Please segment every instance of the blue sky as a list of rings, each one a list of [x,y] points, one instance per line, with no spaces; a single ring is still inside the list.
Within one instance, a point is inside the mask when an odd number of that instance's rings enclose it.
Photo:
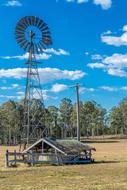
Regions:
[[[127,2],[126,0],[48,0],[9,0],[0,0],[0,25],[1,23],[0,35],[0,103],[12,99],[18,101],[23,97],[25,88],[26,65],[25,65],[28,55],[20,48],[15,39],[15,28],[18,21],[23,17],[33,15],[37,16],[44,20],[49,26],[52,34],[53,44],[44,53],[37,56],[37,59],[43,63],[39,67],[41,82],[46,106],[51,105],[57,105],[63,97],[71,98],[74,103],[75,99],[75,88],[69,88],[77,83],[81,84],[80,91],[80,97],[82,101],[92,100],[96,101],[104,107],[109,109],[118,104],[127,94],[127,16],[126,12]]]

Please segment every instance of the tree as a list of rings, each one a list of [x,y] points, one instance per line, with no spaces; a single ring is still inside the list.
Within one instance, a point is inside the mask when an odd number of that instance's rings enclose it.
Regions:
[[[102,134],[103,129],[104,125],[104,117],[106,113],[106,110],[102,108],[100,108],[102,107],[95,102],[93,101],[89,101],[85,103],[84,103],[83,107],[83,111],[84,119],[83,118],[84,124],[84,131],[85,131],[87,136],[92,135],[92,136]]]
[[[110,123],[111,133],[120,134],[127,134],[127,98],[124,98],[120,103],[118,106],[119,107],[115,107],[111,110],[110,115],[110,119],[109,117]]]
[[[72,134],[70,134],[72,130],[71,129],[72,125],[71,127],[71,121],[70,121],[72,110],[73,107],[72,102],[70,99],[66,98],[65,98],[61,100],[59,111],[60,111],[60,117],[59,122],[61,129],[62,134],[62,138],[66,138],[64,137],[69,136]]]
[[[3,113],[2,116],[3,114],[2,120],[3,120],[2,122],[4,134],[6,138],[6,143],[10,145],[10,144],[14,144],[18,143],[18,137],[20,133],[21,121],[21,117],[20,119],[21,114],[18,109],[19,107],[18,103],[15,102],[10,100],[11,101],[9,101],[5,103],[1,106],[1,113]],[[5,139],[4,140],[5,142]]]
[[[123,125],[124,127],[123,117],[120,107],[115,107],[111,110],[110,117],[110,125],[111,133],[114,134],[120,134],[122,132],[123,134]]]
[[[71,116],[70,120],[71,120],[72,131],[72,135],[75,136],[77,136],[77,112],[76,103],[75,103],[72,108]],[[82,136],[84,132],[83,128],[84,124],[83,108],[83,104],[80,100],[79,106],[80,104],[79,108],[80,106],[80,128],[81,130],[80,131]]]
[[[60,128],[58,124],[59,111],[57,107],[53,106],[49,106],[47,110],[48,112],[48,116],[47,114],[48,120],[48,125],[50,129],[50,134],[51,136],[60,137]]]

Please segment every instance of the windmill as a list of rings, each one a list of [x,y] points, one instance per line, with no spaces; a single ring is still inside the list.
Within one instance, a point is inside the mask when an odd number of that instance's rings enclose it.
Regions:
[[[44,21],[39,18],[35,16],[27,16],[23,18],[17,23],[15,34],[16,34],[16,39],[20,47],[24,49],[28,58],[27,63],[26,61],[27,69],[26,87],[25,91],[24,108],[24,113],[23,126],[21,132],[21,145],[23,145],[24,146],[20,149],[24,149],[26,148],[40,138],[45,135],[46,131],[44,120],[45,111],[44,107],[42,91],[39,74],[38,68],[37,55],[42,53],[48,46],[52,44],[51,34],[48,26]]]

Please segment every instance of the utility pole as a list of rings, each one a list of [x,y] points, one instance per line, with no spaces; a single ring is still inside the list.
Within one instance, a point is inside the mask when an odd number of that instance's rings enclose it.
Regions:
[[[76,95],[77,101],[76,105],[77,119],[77,140],[80,141],[80,107],[79,94],[79,85],[77,82],[76,87]]]

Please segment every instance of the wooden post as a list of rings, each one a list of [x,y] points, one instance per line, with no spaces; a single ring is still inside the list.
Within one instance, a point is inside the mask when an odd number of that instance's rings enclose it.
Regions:
[[[79,85],[77,82],[76,86],[76,90],[77,102],[76,106],[77,116],[77,140],[80,141],[80,107],[79,94]]]
[[[34,152],[32,150],[32,162],[31,164],[33,167],[35,162],[34,157]]]
[[[5,159],[5,167],[9,167],[9,152],[10,151],[6,150]]]
[[[42,140],[42,154],[44,151],[44,142]]]
[[[59,158],[56,148],[55,150],[56,160],[58,165],[60,165]]]
[[[16,154],[16,150],[14,150],[14,166],[16,166],[17,155]]]

